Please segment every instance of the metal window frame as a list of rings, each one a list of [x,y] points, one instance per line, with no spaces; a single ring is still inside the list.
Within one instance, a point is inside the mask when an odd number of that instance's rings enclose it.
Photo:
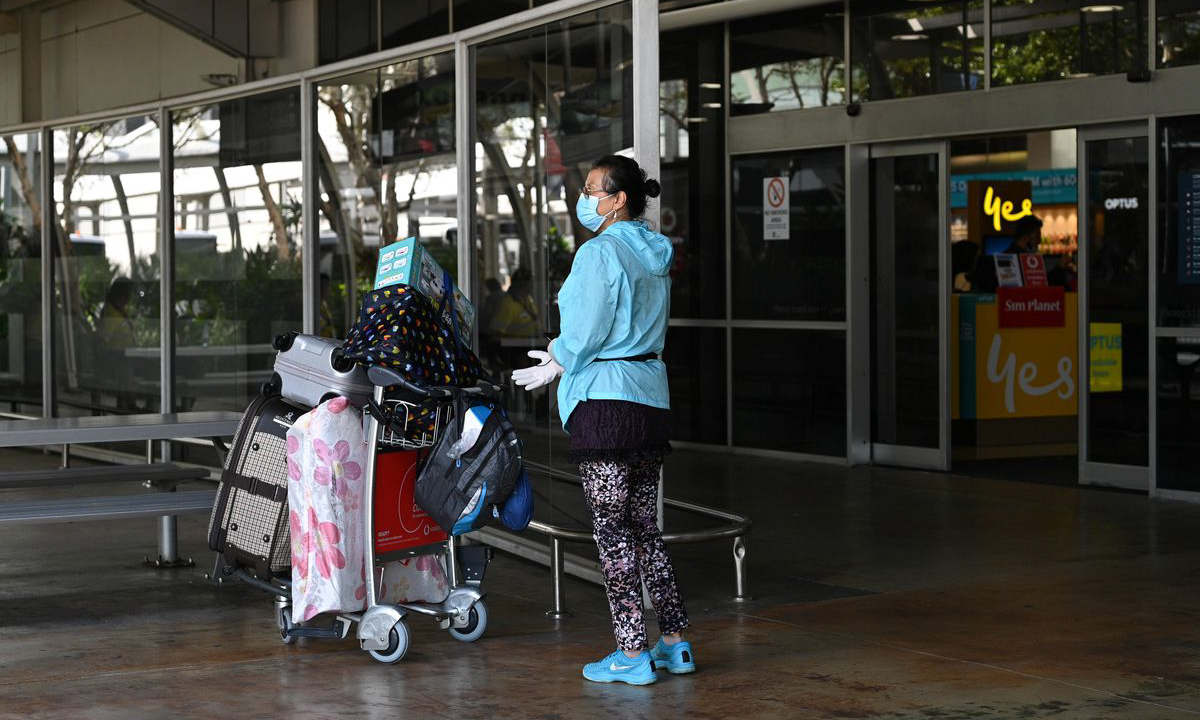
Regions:
[[[1152,114],[1148,119],[1149,145],[1148,171],[1149,175],[1148,200],[1151,210],[1149,214],[1148,283],[1148,316],[1147,320],[1149,353],[1148,366],[1149,421],[1148,425],[1149,443],[1148,466],[1148,491],[1151,496],[1159,496],[1157,479],[1158,415],[1158,379],[1157,366],[1158,342],[1157,325],[1158,291],[1157,271],[1158,263],[1158,182],[1159,178],[1157,140],[1159,133],[1159,120]],[[1155,3],[1151,0],[1152,12]],[[1192,498],[1200,499],[1195,493]]]
[[[729,172],[733,155],[845,147],[847,167],[847,316],[845,321],[848,367],[847,459],[853,463],[862,456],[853,440],[869,420],[869,394],[856,379],[856,363],[861,360],[862,304],[855,287],[866,258],[854,250],[863,218],[854,216],[855,198],[870,189],[851,170],[873,144],[1026,131],[1039,128],[1068,127],[1080,129],[1121,121],[1148,121],[1150,136],[1150,203],[1156,208],[1158,118],[1200,114],[1200,108],[1189,91],[1200,78],[1200,66],[1157,69],[1157,12],[1155,0],[1148,0],[1146,31],[1147,63],[1156,80],[1149,85],[1129,85],[1118,75],[992,89],[992,3],[984,2],[985,83],[983,93],[953,93],[871,102],[862,119],[848,118],[839,106],[789,111],[731,119],[726,112],[726,201],[729,205]],[[306,209],[302,244],[313,265],[304,269],[305,329],[316,326],[315,268],[318,216],[315,210],[315,160],[309,142],[315,140],[315,85],[338,77],[443,52],[454,52],[456,105],[461,109],[456,119],[457,144],[460,189],[458,204],[460,274],[470,281],[474,227],[473,104],[472,49],[482,43],[577,14],[618,4],[623,0],[561,0],[504,18],[420,42],[277,77],[141,104],[0,128],[0,134],[38,133],[41,145],[42,245],[43,415],[55,415],[54,252],[57,205],[54,196],[53,134],[56,129],[144,114],[150,115],[300,86],[302,100],[302,172]],[[1157,463],[1156,342],[1159,337],[1200,336],[1200,331],[1156,326],[1157,281],[1150,275],[1151,352],[1150,373],[1151,412],[1150,493],[1164,497],[1181,492],[1190,499],[1200,499],[1200,493],[1158,490],[1153,471]],[[726,317],[719,321],[672,319],[671,326],[725,327],[728,356],[733,328],[743,322],[732,320],[729,277],[726,273]],[[852,74],[848,0],[844,0],[844,70],[847,88]],[[1157,256],[1157,210],[1151,213],[1151,267]],[[173,157],[159,157],[163,181],[173,169]],[[732,361],[727,355],[727,400],[732,403]],[[760,326],[808,330],[804,323],[776,325],[766,321]],[[635,123],[647,123],[648,108],[635,108]],[[725,255],[730,253],[730,216],[726,213]],[[729,68],[729,31],[725,24],[725,75]],[[1004,109],[1019,105],[1024,115],[1018,120]],[[732,419],[727,428],[726,447],[732,449]],[[314,113],[311,123],[303,119],[305,111]],[[634,36],[645,31],[634,21]],[[643,8],[646,0],[632,0]],[[466,291],[474,282],[463,282]]]
[[[142,115],[155,117],[160,124],[158,235],[156,242],[160,257],[160,401],[165,412],[174,404],[174,331],[173,188],[172,112],[257,95],[297,87],[301,96],[301,179],[305,206],[302,233],[302,330],[313,333],[319,326],[318,270],[319,218],[315,203],[319,194],[316,169],[316,86],[323,81],[445,52],[455,52],[456,132],[456,156],[459,163],[459,196],[456,215],[459,223],[460,274],[470,279],[472,255],[461,251],[473,242],[473,136],[474,101],[470,50],[477,44],[566,18],[630,1],[645,23],[633,23],[634,54],[657,70],[658,16],[657,0],[560,0],[457,32],[347,60],[276,77],[176,97],[35,122],[27,122],[0,127],[0,135],[33,134],[39,135],[42,206],[41,270],[42,388],[43,417],[53,417],[57,412],[57,400],[54,289],[57,276],[54,266],[58,216],[54,185],[54,132],[79,125],[106,122]],[[648,120],[654,134],[653,148],[657,149],[657,104],[639,109],[635,100],[635,139],[647,137]],[[657,71],[653,80],[639,74],[641,88],[654,83],[652,98],[657,96]],[[646,163],[657,169],[657,152],[645,153]],[[462,283],[465,292],[473,285]]]
[[[54,340],[54,261],[57,232],[56,205],[53,193],[53,131],[46,127],[38,128],[40,148],[39,165],[40,169],[41,213],[42,236],[41,241],[41,320],[42,342],[42,391],[43,417],[50,418],[57,416],[56,396],[57,386],[55,375],[56,365],[56,344]]]

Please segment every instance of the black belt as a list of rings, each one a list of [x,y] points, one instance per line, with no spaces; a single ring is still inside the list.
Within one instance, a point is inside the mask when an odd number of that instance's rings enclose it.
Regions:
[[[646,353],[640,355],[618,358],[597,358],[592,362],[630,361],[633,362],[641,362],[659,359],[657,353]]]

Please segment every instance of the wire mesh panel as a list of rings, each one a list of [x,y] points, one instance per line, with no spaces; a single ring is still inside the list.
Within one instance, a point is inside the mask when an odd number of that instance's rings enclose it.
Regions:
[[[286,432],[304,411],[288,404],[278,398],[269,398],[253,403],[239,426],[210,524],[210,538],[218,521],[220,551],[269,564],[271,573],[289,574],[291,566],[287,495],[287,457]],[[273,486],[284,490],[272,497]]]

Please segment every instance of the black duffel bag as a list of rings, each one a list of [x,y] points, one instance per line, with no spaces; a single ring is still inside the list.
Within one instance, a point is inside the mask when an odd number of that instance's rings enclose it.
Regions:
[[[520,440],[504,409],[497,402],[469,405],[464,393],[458,393],[453,405],[454,417],[439,439],[418,475],[415,487],[415,501],[448,534],[457,535],[477,529],[494,518],[493,508],[504,503],[512,493],[523,468]],[[468,449],[457,447],[463,434],[465,413],[487,414],[477,437]]]

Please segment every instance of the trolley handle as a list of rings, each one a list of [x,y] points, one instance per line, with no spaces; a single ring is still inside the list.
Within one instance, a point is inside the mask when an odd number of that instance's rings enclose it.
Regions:
[[[422,387],[414,384],[395,370],[381,366],[376,365],[368,368],[367,372],[368,378],[374,385],[385,387],[399,387],[406,393],[420,399],[450,399],[459,394],[498,396],[502,388],[498,385],[485,380],[479,380],[476,386],[465,388],[454,386],[438,386]]]

